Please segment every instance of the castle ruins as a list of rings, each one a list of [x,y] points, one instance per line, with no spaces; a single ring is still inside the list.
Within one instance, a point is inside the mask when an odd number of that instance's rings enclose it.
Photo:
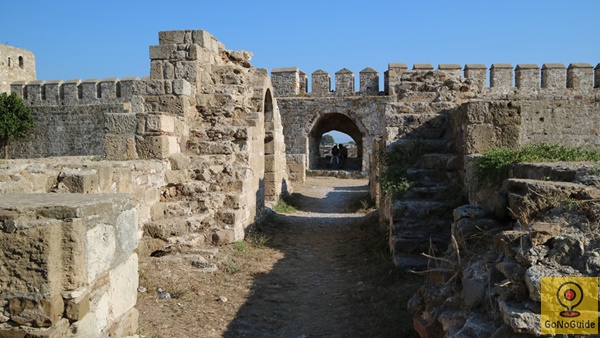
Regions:
[[[380,73],[368,67],[359,73],[359,91],[355,91],[355,74],[346,68],[335,73],[335,89],[329,74],[319,69],[311,74],[310,92],[307,74],[294,67],[266,70],[251,67],[251,52],[227,50],[216,38],[203,30],[159,31],[159,45],[149,47],[151,67],[149,77],[37,81],[33,52],[0,44],[0,92],[12,92],[23,98],[35,117],[36,126],[30,137],[10,145],[11,160],[3,161],[0,173],[0,256],[5,264],[0,273],[0,336],[35,334],[51,337],[128,336],[136,331],[137,248],[152,238],[162,240],[174,235],[201,234],[204,241],[219,244],[243,240],[245,229],[263,216],[267,205],[292,192],[293,184],[303,184],[307,172],[319,167],[319,145],[323,134],[335,130],[348,134],[357,144],[357,166],[369,175],[372,195],[378,202],[381,220],[389,224],[391,249],[397,266],[418,269],[425,265],[421,252],[434,248],[441,251],[448,245],[453,201],[464,197],[491,213],[501,213],[507,202],[473,186],[471,163],[476,156],[496,146],[514,147],[543,142],[600,149],[600,67],[582,63],[531,65],[493,64],[488,71],[485,65],[419,64],[390,63],[380,88]],[[379,153],[423,144],[427,152],[408,174],[419,184],[396,199],[382,191],[378,183],[383,169]]]

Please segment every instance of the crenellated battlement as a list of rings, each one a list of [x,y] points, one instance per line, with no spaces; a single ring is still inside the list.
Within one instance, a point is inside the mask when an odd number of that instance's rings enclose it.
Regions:
[[[75,79],[64,81],[60,80],[44,81],[19,81],[11,83],[10,89],[30,105],[46,105],[50,106],[59,105],[73,105],[126,102],[130,101],[136,90],[136,84],[141,82],[138,77],[129,77],[124,79],[113,78],[109,78],[101,80],[97,79]]]
[[[544,64],[541,68],[535,64],[518,64],[515,68],[510,64],[495,63],[489,69],[483,64],[468,64],[463,67],[457,64],[439,64],[437,71],[447,72],[453,76],[467,78],[481,90],[504,91],[512,89],[529,90],[560,89],[587,90],[594,88],[600,88],[600,63],[595,68],[589,63],[571,63],[567,68],[564,64],[550,63]],[[402,74],[409,72],[436,71],[432,64],[414,64],[411,71],[405,63],[390,63],[387,70],[384,74],[384,90],[380,92],[379,85],[379,73],[370,67],[366,68],[359,73],[359,92],[354,91],[355,85],[354,73],[345,68],[335,73],[335,91],[331,86],[331,78],[330,74],[320,69],[312,73],[312,92],[308,93],[308,76],[296,67],[280,68],[273,69],[271,73],[276,96],[282,97],[297,96],[308,94],[312,96],[338,96],[394,94],[396,86],[406,81]]]

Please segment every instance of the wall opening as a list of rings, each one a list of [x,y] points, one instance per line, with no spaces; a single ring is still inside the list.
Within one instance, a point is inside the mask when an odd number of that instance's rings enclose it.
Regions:
[[[363,134],[354,121],[345,115],[338,113],[323,114],[315,124],[309,135],[309,168],[313,170],[324,169],[335,169],[354,170],[363,171],[362,159],[363,155]],[[331,161],[333,155],[332,150],[333,144],[326,144],[323,139],[325,135],[333,135],[335,141],[344,145],[347,149],[348,157],[345,162],[340,165],[336,162]],[[338,140],[334,137],[338,135]]]
[[[261,187],[264,191],[264,199],[269,200],[276,200],[279,196],[274,196],[275,188],[277,183],[274,179],[275,165],[275,148],[274,125],[274,121],[273,100],[271,90],[266,90],[263,107],[264,119],[264,128],[265,132],[264,137],[264,181]]]
[[[24,60],[22,56],[19,56],[18,61],[19,59],[19,66],[20,68],[24,68]]]

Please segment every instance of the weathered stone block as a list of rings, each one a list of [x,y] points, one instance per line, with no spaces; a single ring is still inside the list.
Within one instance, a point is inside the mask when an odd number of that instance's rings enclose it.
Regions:
[[[137,117],[135,113],[105,113],[104,116],[104,128],[107,133],[116,134],[135,134],[137,127]]]
[[[169,155],[179,152],[179,146],[176,137],[164,135],[158,136],[136,137],[136,145],[138,152],[139,156],[143,158],[150,158],[163,159],[168,158]]]
[[[175,68],[175,79],[183,79],[187,81],[192,83],[196,83],[200,82],[200,73],[198,68],[199,66],[198,62],[192,61],[182,61],[176,63]]]
[[[175,95],[179,95],[192,96],[192,87],[190,83],[184,79],[177,79],[173,81],[172,89],[173,87],[173,92]]]
[[[98,178],[97,174],[95,170],[85,170],[71,169],[65,168],[60,174],[60,179],[63,184],[66,185],[71,193],[91,193],[98,192]]]
[[[173,185],[185,183],[187,180],[187,174],[185,171],[181,170],[170,170],[165,172],[165,180],[167,184],[173,184]]]
[[[154,61],[151,61],[150,78],[154,80],[163,80],[164,78],[164,61],[158,60]]]
[[[159,114],[148,114],[146,121],[146,130],[150,132],[163,132],[172,133],[175,131],[174,124],[174,118],[171,116]]]
[[[107,158],[114,159],[134,159],[138,157],[137,152],[135,140],[135,136],[130,134],[129,135],[107,134],[104,141],[105,154]]]
[[[175,44],[160,44],[162,45],[154,46],[150,46],[149,49],[150,59],[153,60],[166,60],[170,59],[174,57],[176,52],[177,52],[177,45]]]
[[[181,30],[175,30],[173,31],[163,31],[159,32],[159,43],[160,45],[167,44],[180,44],[184,43],[185,35],[185,31]]]
[[[85,293],[85,294],[77,298],[66,301],[66,305],[65,314],[69,320],[74,321],[80,321],[86,316],[90,309],[90,300],[89,293]]]
[[[110,291],[109,289],[111,312],[111,319],[113,320],[118,318],[130,310],[135,306],[137,299],[137,288],[139,283],[138,276],[138,256],[134,253],[129,259],[110,271],[109,274],[109,279]]]
[[[139,311],[135,308],[133,308],[120,317],[116,319],[112,326],[108,330],[110,337],[125,337],[132,336],[138,331]]]
[[[32,325],[38,327],[49,327],[58,322],[62,317],[64,306],[62,295],[58,294],[50,298],[44,298],[40,300],[35,300],[23,298],[12,298],[9,302],[9,310],[11,320],[19,324],[26,325]]]

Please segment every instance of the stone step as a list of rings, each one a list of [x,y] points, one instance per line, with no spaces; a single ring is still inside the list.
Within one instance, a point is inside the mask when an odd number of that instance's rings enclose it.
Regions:
[[[412,168],[408,168],[406,171],[407,178],[411,181],[420,183],[420,185],[427,186],[442,184],[446,184],[451,181],[458,177],[457,172],[453,171],[440,170],[430,169]]]
[[[456,154],[446,153],[430,153],[423,155],[421,159],[413,166],[417,168],[428,169],[433,169],[451,171],[457,170],[459,165],[458,161],[458,157]]]
[[[435,268],[435,262],[431,262],[428,258],[419,254],[413,254],[397,252],[393,256],[393,261],[396,266],[403,269],[417,271],[423,271],[431,268]]]
[[[391,228],[392,234],[401,234],[406,231],[424,231],[427,233],[445,233],[450,231],[452,220],[438,217],[418,218],[408,217],[396,220],[392,223]]]
[[[436,201],[405,201],[395,200],[393,202],[392,209],[393,221],[400,220],[407,218],[418,219],[418,218],[425,219],[430,219],[436,217],[441,217],[451,219],[452,215],[452,206],[444,202]]]
[[[405,231],[400,234],[397,234],[392,237],[391,242],[395,253],[399,252],[415,254],[426,253],[434,255],[444,252],[450,242],[450,238],[449,231],[447,234],[437,233],[432,234],[432,233],[425,231],[420,231],[417,230],[413,231]]]
[[[433,184],[429,186],[415,186],[410,188],[401,195],[401,199],[406,200],[446,200],[454,198],[461,193],[454,188],[447,184]]]

